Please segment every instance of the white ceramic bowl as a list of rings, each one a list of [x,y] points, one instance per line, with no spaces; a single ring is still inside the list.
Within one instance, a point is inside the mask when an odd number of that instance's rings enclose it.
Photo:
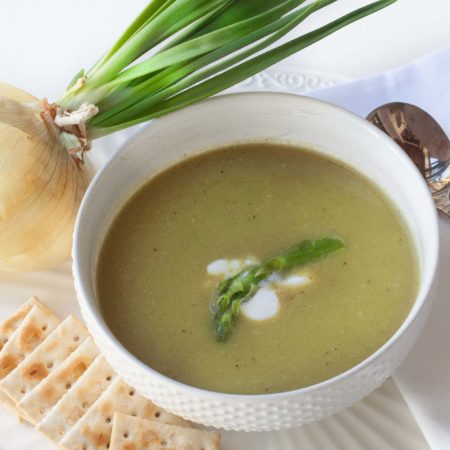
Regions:
[[[419,173],[400,148],[380,131],[361,118],[331,105],[302,96],[268,93],[251,93],[217,97],[157,120],[128,142],[94,178],[81,206],[75,231],[73,252],[75,285],[84,318],[97,344],[113,368],[132,386],[159,405],[172,412],[198,423],[227,429],[253,431],[274,430],[300,425],[338,411],[363,398],[390,376],[411,349],[418,337],[430,307],[427,297],[434,277],[438,252],[437,214],[429,192]],[[410,228],[420,263],[420,290],[410,314],[392,338],[370,357],[346,372],[318,384],[298,390],[268,395],[233,395],[209,392],[179,383],[155,371],[138,360],[117,341],[103,320],[96,297],[94,281],[98,251],[114,215],[135,190],[156,173],[189,155],[237,141],[283,141],[310,147],[354,167],[376,183],[397,206]]]

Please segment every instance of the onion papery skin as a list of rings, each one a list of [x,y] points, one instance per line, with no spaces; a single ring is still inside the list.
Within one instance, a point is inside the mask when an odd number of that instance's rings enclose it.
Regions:
[[[89,175],[83,164],[78,164],[60,142],[58,130],[45,122],[39,115],[38,102],[36,98],[17,88],[0,83],[0,97],[13,100],[26,107],[25,112],[18,114],[13,111],[8,116],[0,110],[0,271],[35,271],[54,267],[70,257],[73,228],[80,203],[89,181]]]

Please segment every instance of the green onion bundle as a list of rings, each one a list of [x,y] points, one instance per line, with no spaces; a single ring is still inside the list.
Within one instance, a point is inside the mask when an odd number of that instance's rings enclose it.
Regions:
[[[158,117],[218,93],[246,79],[335,32],[341,28],[390,4],[396,0],[381,0],[346,15],[324,26],[277,47],[267,50],[271,46],[315,12],[337,0],[316,0],[303,7],[304,0],[154,0],[124,33],[110,51],[87,72],[81,71],[58,103],[61,107],[71,110],[78,109],[83,103],[96,104],[100,112],[88,122],[89,137],[94,138]],[[144,55],[148,57],[141,62],[134,62]]]

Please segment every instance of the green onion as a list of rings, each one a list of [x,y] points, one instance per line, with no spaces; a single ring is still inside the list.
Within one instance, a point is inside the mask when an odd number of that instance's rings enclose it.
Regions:
[[[246,79],[324,38],[345,26],[392,4],[397,0],[380,0],[352,12],[328,24],[277,47],[269,48],[314,13],[337,0],[315,0],[304,6],[305,0],[153,0],[122,35],[109,51],[87,73],[83,70],[79,72],[57,104],[68,113],[76,110],[86,103],[98,106],[99,112],[86,122],[88,137],[92,139],[156,118],[216,94]]]

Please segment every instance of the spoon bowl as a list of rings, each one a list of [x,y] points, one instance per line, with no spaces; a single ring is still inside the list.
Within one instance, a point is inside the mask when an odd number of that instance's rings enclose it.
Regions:
[[[392,138],[407,154],[412,160],[426,181],[438,209],[450,217],[450,141],[443,129],[431,115],[417,106],[400,102],[395,102],[380,106],[367,116],[368,120]]]

